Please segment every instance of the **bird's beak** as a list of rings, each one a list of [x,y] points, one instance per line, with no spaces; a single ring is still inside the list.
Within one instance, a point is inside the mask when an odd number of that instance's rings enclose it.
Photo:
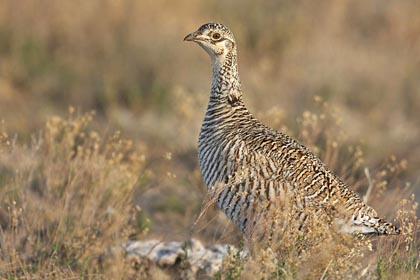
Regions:
[[[191,33],[186,36],[185,35],[184,41],[194,41],[196,37],[196,33],[198,32],[194,32],[192,33]]]

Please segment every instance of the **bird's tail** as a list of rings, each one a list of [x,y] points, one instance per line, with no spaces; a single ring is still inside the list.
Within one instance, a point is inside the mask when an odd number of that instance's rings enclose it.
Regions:
[[[400,229],[392,224],[378,217],[375,211],[371,207],[366,206],[365,211],[359,211],[351,216],[350,220],[345,222],[342,220],[337,222],[341,231],[349,233],[355,232],[359,232],[365,234],[391,235],[396,235],[400,234]]]

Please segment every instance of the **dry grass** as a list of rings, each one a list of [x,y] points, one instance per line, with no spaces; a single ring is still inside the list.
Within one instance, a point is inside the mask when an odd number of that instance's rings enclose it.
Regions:
[[[0,0],[0,220],[1,230],[0,272],[2,278],[127,278],[150,274],[157,278],[164,275],[146,266],[131,270],[118,251],[108,253],[129,238],[155,238],[184,240],[192,235],[208,242],[228,242],[237,245],[242,236],[215,207],[210,206],[191,231],[202,207],[206,192],[200,177],[196,157],[196,140],[210,85],[209,59],[198,47],[182,44],[182,37],[206,21],[221,21],[231,27],[238,40],[240,68],[247,103],[255,115],[269,125],[296,137],[315,152],[356,191],[365,196],[370,184],[369,204],[390,220],[396,219],[403,226],[403,235],[393,238],[354,239],[345,236],[342,243],[328,242],[305,255],[291,247],[328,237],[321,231],[302,238],[285,231],[281,256],[262,248],[256,248],[253,257],[245,260],[233,255],[218,276],[224,279],[242,278],[249,275],[271,278],[418,278],[419,247],[416,203],[419,197],[420,133],[420,65],[420,26],[418,1],[369,1],[356,0],[312,2],[308,1],[214,1],[198,3],[188,0],[172,1],[60,1]],[[365,248],[372,242],[372,252]],[[96,115],[81,113],[95,111]]]
[[[1,275],[13,278],[28,278],[33,274],[40,278],[66,278],[91,276],[104,274],[112,277],[121,276],[122,268],[126,266],[123,256],[119,255],[110,264],[106,255],[130,238],[137,238],[145,229],[139,223],[140,206],[132,204],[134,191],[139,188],[138,181],[139,176],[144,176],[144,156],[139,154],[133,142],[121,139],[118,133],[108,139],[94,131],[86,128],[92,119],[92,113],[77,117],[72,113],[67,120],[54,116],[46,124],[42,133],[34,137],[32,143],[26,146],[20,145],[10,139],[3,133],[2,145],[0,159],[2,175],[2,185],[0,196],[2,203]]]

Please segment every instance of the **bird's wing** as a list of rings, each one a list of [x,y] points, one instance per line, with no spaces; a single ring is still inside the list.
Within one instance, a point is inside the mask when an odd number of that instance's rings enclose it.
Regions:
[[[292,138],[282,133],[266,127],[262,126],[253,131],[253,146],[257,153],[276,164],[278,175],[297,193],[302,194],[306,206],[321,208],[326,211],[326,214],[335,219],[341,223],[342,230],[349,232],[358,231],[364,233],[398,234],[399,230],[391,224],[379,218],[375,210],[365,204],[359,196],[352,190],[314,154],[307,148]]]

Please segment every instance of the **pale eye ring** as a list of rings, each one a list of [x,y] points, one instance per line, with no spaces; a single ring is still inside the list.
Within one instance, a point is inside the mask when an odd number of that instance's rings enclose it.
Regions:
[[[213,40],[217,40],[221,39],[221,34],[217,32],[214,33],[213,32],[211,36]]]

